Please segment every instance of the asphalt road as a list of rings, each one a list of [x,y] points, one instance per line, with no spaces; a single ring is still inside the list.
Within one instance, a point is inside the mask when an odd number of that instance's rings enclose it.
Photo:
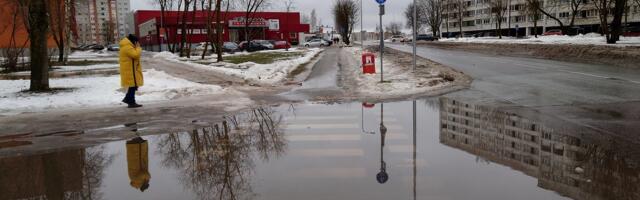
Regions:
[[[640,127],[640,80],[640,70],[636,70],[609,66],[565,62],[532,58],[500,56],[452,50],[446,50],[423,46],[419,46],[417,52],[418,56],[424,57],[462,71],[474,78],[471,89],[448,95],[501,105],[516,112],[529,113],[531,118],[553,122],[558,122],[548,118],[561,119],[598,132],[613,134],[640,142],[640,134],[636,134]],[[411,46],[396,44],[389,44],[385,46],[407,52],[412,52]]]

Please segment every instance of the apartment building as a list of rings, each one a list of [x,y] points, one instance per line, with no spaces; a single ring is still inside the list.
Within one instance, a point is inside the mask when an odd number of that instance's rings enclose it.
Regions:
[[[446,9],[443,15],[443,22],[441,29],[443,36],[456,36],[460,34],[460,25],[463,33],[480,34],[485,36],[490,35],[495,35],[496,23],[498,20],[492,15],[490,5],[492,0],[469,0],[462,3],[463,10],[462,15],[462,22],[461,24],[459,18],[458,4],[453,0],[445,0]],[[526,7],[526,0],[503,0],[507,8],[502,19],[501,28],[503,35],[510,35],[515,36],[517,30],[519,36],[526,35],[532,35],[534,32],[534,15],[527,12]],[[592,0],[583,0],[574,21],[574,26],[584,29],[584,32],[600,32],[600,27],[599,14]],[[562,21],[564,26],[569,26],[571,19],[571,0],[541,0],[545,10]],[[629,11],[623,18],[623,23],[632,26],[640,26],[640,5],[630,2],[628,6]],[[547,30],[555,28],[559,28],[559,24],[550,17],[540,14],[537,18],[537,33],[540,34]],[[614,19],[610,15],[609,20]]]
[[[76,38],[78,45],[89,44],[102,44],[104,45],[116,43],[121,38],[129,34],[131,29],[128,26],[127,19],[127,15],[130,11],[130,0],[87,0],[85,1],[78,1],[76,7],[76,18],[78,34],[78,38]]]
[[[539,187],[557,192],[562,195],[575,199],[640,199],[640,158],[628,156],[624,156],[624,151],[616,149],[620,144],[611,143],[605,137],[595,140],[584,137],[588,132],[581,130],[575,130],[564,127],[550,127],[535,121],[524,118],[514,114],[498,110],[492,107],[476,105],[448,98],[440,98],[440,116],[441,124],[440,139],[441,143],[467,152],[485,160],[507,166],[537,179]]]

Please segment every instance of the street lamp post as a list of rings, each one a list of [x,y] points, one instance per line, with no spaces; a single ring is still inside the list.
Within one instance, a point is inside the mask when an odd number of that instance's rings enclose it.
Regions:
[[[418,5],[416,4],[416,0],[413,0],[413,34],[412,32],[413,37],[412,41],[413,45],[413,70],[415,73],[416,67],[416,52],[417,28],[417,9]]]
[[[384,6],[384,4],[386,0],[377,0],[375,1],[379,3],[379,18],[380,24],[379,22],[380,32],[380,50],[379,48],[380,54],[380,74],[381,76],[380,81],[382,84],[383,80],[383,76],[384,72],[383,67],[383,61],[384,41],[384,35],[382,25],[382,17],[385,13]]]
[[[364,36],[365,36],[363,28],[363,0],[360,0],[360,10],[361,18],[360,16],[361,21],[360,25],[361,25],[360,37],[361,49],[364,53]]]

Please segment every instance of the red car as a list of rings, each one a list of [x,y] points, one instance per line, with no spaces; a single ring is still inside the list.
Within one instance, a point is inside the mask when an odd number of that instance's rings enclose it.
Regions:
[[[272,45],[273,43],[274,49],[284,49],[291,48],[291,45],[286,41],[271,41]]]
[[[544,35],[563,35],[561,30],[559,29],[553,29],[548,31],[547,31],[542,34]]]
[[[640,37],[640,27],[636,27],[638,26],[634,27],[627,27],[623,30],[623,34],[622,35],[626,37]]]

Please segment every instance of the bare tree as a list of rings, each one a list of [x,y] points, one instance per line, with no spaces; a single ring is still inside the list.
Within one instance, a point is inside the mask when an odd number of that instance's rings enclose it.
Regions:
[[[402,23],[398,22],[390,22],[385,28],[387,33],[388,32],[391,33],[393,35],[399,35],[403,33],[401,31],[402,27]]]
[[[167,10],[172,8],[174,0],[150,0],[152,3],[159,6],[161,14],[160,15],[160,30],[165,30],[165,26],[164,21],[166,17]],[[160,47],[159,48],[160,51],[162,51],[162,39],[161,37],[157,37],[158,43]],[[159,35],[161,34],[159,33],[158,33]]]
[[[547,11],[547,9],[551,10],[555,10],[558,6],[557,3],[554,2],[544,3],[544,1],[541,1],[540,4],[542,5],[538,6],[538,8],[541,13],[557,22],[560,27],[560,28],[564,34],[566,32],[564,24],[559,18],[554,15],[556,14],[552,14]]]
[[[256,20],[254,17],[256,12],[260,11],[260,10],[269,5],[269,1],[267,0],[238,0],[239,3],[242,7],[245,15],[244,18],[245,25],[244,28],[245,37],[245,41],[250,41],[252,38],[250,34],[250,29],[249,29],[251,25]]]
[[[425,18],[424,21],[430,28],[434,37],[438,37],[436,36],[441,32],[440,29],[441,25],[443,21],[443,13],[445,10],[444,0],[423,0],[424,3],[422,5],[423,9],[419,9],[418,11],[423,10]]]
[[[189,57],[190,53],[190,49],[187,49],[187,39],[188,35],[187,18],[189,13],[189,9],[191,4],[194,0],[182,0],[184,8],[183,12],[181,15],[181,22],[180,43],[180,57],[184,57],[185,56]]]
[[[539,6],[540,8],[541,4],[540,0],[526,0],[526,6],[525,4],[526,9],[526,13],[531,16],[531,18],[533,21],[533,26],[534,24],[533,31],[534,37],[537,38],[538,34],[537,30],[538,28],[537,23],[540,19],[540,11]]]
[[[425,6],[423,6],[423,1],[419,1],[416,8],[417,10],[417,18],[415,21],[417,21],[416,26],[416,32],[419,32],[423,25],[427,23],[426,20],[427,16],[425,12]],[[406,25],[407,28],[411,28],[414,26],[414,17],[413,13],[414,7],[415,7],[413,3],[411,3],[405,8],[404,13],[403,12],[406,22],[407,20]],[[417,33],[412,33],[415,34]]]
[[[600,22],[601,35],[604,35],[608,42],[610,35],[608,25],[608,16],[610,15],[611,5],[612,0],[593,0],[594,4],[594,6],[598,11]]]
[[[456,10],[457,20],[458,18],[459,36],[462,37],[463,37],[463,29],[462,31],[464,17],[466,17],[467,10],[468,7],[470,2],[465,0],[453,0],[454,5],[453,3],[454,9]]]
[[[620,36],[622,32],[622,19],[625,9],[627,2],[627,0],[613,0],[615,5],[613,11],[613,20],[611,23],[611,34],[609,38],[607,39],[607,43],[611,44],[615,44],[620,38]]]
[[[19,58],[23,55],[25,49],[28,43],[28,39],[23,42],[17,41],[18,31],[24,27],[23,18],[21,15],[19,3],[16,1],[4,1],[0,6],[8,8],[14,8],[10,19],[13,23],[1,28],[0,33],[6,32],[10,32],[8,40],[9,41],[8,46],[2,49],[2,57],[4,57],[3,63],[0,66],[9,72],[18,71],[18,62]]]
[[[359,18],[358,13],[360,9],[358,4],[353,0],[336,0],[333,7],[333,11],[335,23],[335,27],[342,37],[345,44],[350,45],[350,38],[353,31],[355,25],[356,25]]]
[[[53,39],[55,43],[58,48],[58,63],[64,64],[65,46],[67,39],[65,30],[67,26],[67,21],[65,15],[65,1],[57,0],[49,1],[49,10],[50,24],[51,34]]]
[[[48,75],[49,65],[47,43],[49,30],[49,23],[48,0],[29,0],[27,1],[18,1],[22,13],[26,14],[25,22],[25,26],[29,34],[30,46],[30,64],[31,72],[30,91],[49,91],[49,73]]]
[[[571,21],[570,19],[569,27],[573,27],[575,22],[575,19],[578,13],[581,11],[584,4],[585,0],[570,0],[570,7],[569,5],[571,12]]]
[[[294,0],[285,0],[284,4],[286,12],[288,13],[292,10],[295,9]],[[286,36],[288,44],[291,41],[289,41],[289,40],[291,32],[286,32],[287,36]],[[312,12],[312,16],[316,17],[315,16],[315,8]],[[285,21],[285,22],[288,26],[289,22],[288,17]],[[288,51],[288,45],[287,46],[286,51]],[[316,25],[311,25],[314,26]]]
[[[496,34],[500,37],[498,38],[502,39],[502,31],[501,31],[505,13],[507,11],[508,5],[507,0],[491,0],[490,3],[490,9],[493,16],[494,21],[496,25]]]

